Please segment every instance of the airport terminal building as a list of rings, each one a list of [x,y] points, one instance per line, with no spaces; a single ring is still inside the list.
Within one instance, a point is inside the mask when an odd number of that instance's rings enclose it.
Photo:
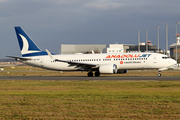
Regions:
[[[61,44],[61,49],[60,53],[63,54],[70,54],[81,53],[85,54],[92,53],[92,49],[94,52],[95,53],[115,53],[132,52],[138,52],[138,45],[121,44]],[[156,45],[153,45],[151,44],[146,46],[148,46],[148,51],[151,52],[156,52],[157,50]],[[145,52],[146,51],[146,47],[145,43],[140,45],[140,50],[141,52]]]
[[[103,49],[106,48],[106,44],[88,44],[90,45],[86,44],[61,44],[61,54],[70,54],[81,53],[85,53],[87,54],[92,52],[92,50],[96,53],[103,52]]]
[[[177,57],[178,61],[180,61],[179,57],[180,59],[180,37],[178,33],[177,38],[177,43],[178,44],[174,43],[171,45],[170,46],[170,57],[174,58],[175,60],[176,58],[176,45],[177,47]]]

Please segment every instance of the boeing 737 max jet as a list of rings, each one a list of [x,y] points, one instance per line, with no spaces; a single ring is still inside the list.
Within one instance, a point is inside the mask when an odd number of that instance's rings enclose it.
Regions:
[[[46,48],[46,51],[42,51],[32,40],[23,30],[21,27],[15,27],[15,29],[20,48],[21,53],[23,57],[6,56],[8,57],[15,58],[15,59],[28,65],[42,68],[47,69],[59,71],[86,71],[88,72],[87,76],[93,76],[93,72],[95,71],[95,76],[99,76],[104,73],[114,74],[127,73],[127,70],[131,70],[150,69],[158,69],[159,71],[158,76],[161,76],[161,71],[164,70],[169,69],[167,68],[176,64],[176,61],[172,59],[165,55],[157,53],[148,53],[144,52],[136,53],[115,53],[109,54],[111,53],[93,54],[80,54],[62,55],[58,55],[50,53]]]

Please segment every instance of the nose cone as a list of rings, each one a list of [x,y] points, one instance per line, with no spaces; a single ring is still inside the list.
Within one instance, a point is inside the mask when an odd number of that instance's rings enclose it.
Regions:
[[[177,61],[173,59],[171,59],[171,64],[173,65],[177,64]]]

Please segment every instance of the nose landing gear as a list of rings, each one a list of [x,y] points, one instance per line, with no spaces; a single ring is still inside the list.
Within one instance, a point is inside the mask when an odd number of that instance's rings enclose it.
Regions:
[[[158,75],[156,76],[161,77],[161,71],[158,71]]]
[[[157,76],[160,77],[161,77],[161,73],[159,72]]]

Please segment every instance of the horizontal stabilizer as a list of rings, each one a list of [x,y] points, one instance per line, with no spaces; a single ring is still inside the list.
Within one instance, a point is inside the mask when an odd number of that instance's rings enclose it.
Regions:
[[[5,56],[8,57],[13,58],[17,60],[17,61],[20,60],[25,61],[32,60],[29,58],[19,57],[9,56]]]

